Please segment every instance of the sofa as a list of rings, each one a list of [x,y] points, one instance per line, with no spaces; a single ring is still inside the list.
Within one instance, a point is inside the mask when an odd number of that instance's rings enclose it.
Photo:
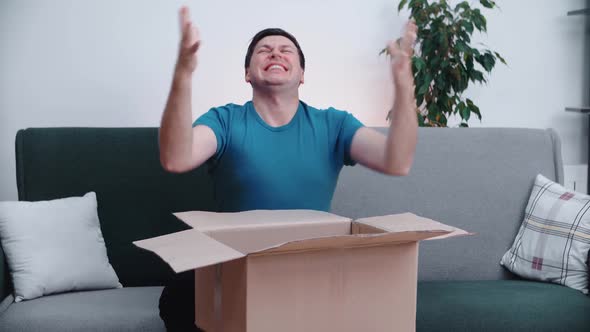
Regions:
[[[580,292],[564,286],[521,279],[505,270],[498,261],[510,246],[521,223],[534,179],[538,173],[563,184],[563,171],[559,138],[553,130],[504,128],[420,128],[415,160],[410,175],[403,177],[385,176],[359,166],[343,168],[333,200],[332,213],[354,218],[410,212],[473,232],[473,236],[454,238],[443,241],[424,241],[420,243],[416,331],[590,331],[590,299]],[[36,201],[83,195],[91,190],[97,193],[98,213],[109,259],[124,288],[57,294],[15,303],[11,294],[10,278],[4,256],[0,256],[0,331],[165,331],[158,314],[158,300],[163,286],[174,274],[157,256],[133,246],[133,241],[188,229],[171,212],[194,210],[215,211],[212,182],[205,165],[186,174],[165,173],[159,162],[157,128],[31,128],[18,131],[16,138],[16,180],[19,200]]]

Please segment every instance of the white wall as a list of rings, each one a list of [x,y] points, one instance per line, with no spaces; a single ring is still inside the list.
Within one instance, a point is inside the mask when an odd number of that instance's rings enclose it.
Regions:
[[[0,200],[16,200],[14,149],[15,132],[20,128],[54,126],[158,126],[170,83],[179,36],[176,10],[184,1],[159,1],[1,0],[0,5]],[[188,1],[195,22],[200,27],[203,41],[194,94],[194,118],[210,107],[231,102],[243,103],[251,97],[251,88],[243,82],[243,58],[250,38],[263,27],[283,27],[299,39],[307,58],[306,82],[301,91],[302,99],[317,107],[333,106],[351,111],[367,125],[383,125],[390,98],[389,75],[386,59],[377,55],[387,40],[398,35],[407,14],[397,15],[397,0],[294,0],[206,1]],[[487,45],[503,54],[509,62],[509,67],[500,66],[493,72],[489,86],[472,88],[468,93],[479,105],[484,116],[483,123],[471,122],[472,126],[556,128],[563,138],[565,163],[571,164],[586,163],[588,126],[586,116],[563,112],[565,106],[588,104],[588,82],[584,64],[585,17],[565,17],[567,11],[584,7],[585,0],[552,1],[540,0],[500,1],[501,10],[488,15],[488,35],[480,37]]]

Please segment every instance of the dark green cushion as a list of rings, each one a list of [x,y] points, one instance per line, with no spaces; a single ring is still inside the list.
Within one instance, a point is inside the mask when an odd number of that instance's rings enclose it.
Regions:
[[[540,332],[545,331],[590,331],[590,298],[578,291],[559,285],[527,281],[441,281],[419,282],[417,304],[417,331],[536,331]]]
[[[159,163],[158,138],[158,128],[42,128],[21,130],[16,137],[17,186],[20,200],[35,201],[82,195],[90,191],[97,192],[98,214],[110,261],[124,286],[162,285],[172,274],[171,269],[156,256],[133,245],[133,241],[178,231],[189,228],[173,216],[172,212],[192,210],[214,210],[212,182],[204,166],[190,173],[179,175],[165,172]]]

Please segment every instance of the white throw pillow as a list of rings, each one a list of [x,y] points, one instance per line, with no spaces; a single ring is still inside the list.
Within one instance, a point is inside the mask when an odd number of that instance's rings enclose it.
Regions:
[[[555,283],[567,286],[588,294],[588,268],[587,261],[590,248],[590,196],[569,190],[539,174],[536,178],[525,212],[524,220],[511,248],[503,256],[500,263],[510,271],[524,278]]]
[[[22,201],[14,202],[0,202],[0,240],[5,253],[14,287],[15,301],[29,300],[49,294],[73,291],[118,288],[122,287],[114,270],[108,260],[105,244],[101,231],[97,211],[96,193],[91,192],[81,197],[72,197],[47,201],[29,202]]]

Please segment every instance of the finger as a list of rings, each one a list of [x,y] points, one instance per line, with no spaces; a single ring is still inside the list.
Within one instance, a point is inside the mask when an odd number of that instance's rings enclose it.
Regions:
[[[395,41],[390,41],[387,48],[390,55],[393,59],[394,58],[398,56],[402,54],[399,42],[399,39]]]
[[[181,45],[185,45],[187,39],[189,34],[189,31],[191,23],[188,14],[188,8],[184,5],[179,11],[179,21],[181,36]]]
[[[190,15],[188,7],[184,6],[180,8],[179,15],[179,19],[181,31],[184,31],[184,29],[186,25],[186,23],[190,22]]]
[[[193,44],[193,45],[189,47],[188,51],[191,53],[193,53],[197,52],[200,47],[201,43],[201,42],[199,39],[198,41]]]
[[[190,25],[187,31],[186,30],[186,35],[183,39],[183,47],[187,48],[191,48],[193,47],[195,43],[200,41],[200,37],[199,30],[190,23]]]
[[[417,37],[415,33],[408,33],[402,38],[400,46],[402,51],[408,53],[408,54],[412,52],[413,51],[413,47]]]
[[[415,42],[417,38],[417,26],[411,21],[410,20],[406,26],[406,30],[402,39],[401,43],[401,47],[404,52],[411,53],[412,50]]]
[[[194,42],[200,41],[200,33],[198,28],[197,27],[193,27],[191,30],[191,37],[190,42],[192,43],[196,43]]]
[[[192,42],[191,37],[193,28],[191,22],[189,21],[183,26],[181,40],[181,45],[184,47],[188,47]]]

